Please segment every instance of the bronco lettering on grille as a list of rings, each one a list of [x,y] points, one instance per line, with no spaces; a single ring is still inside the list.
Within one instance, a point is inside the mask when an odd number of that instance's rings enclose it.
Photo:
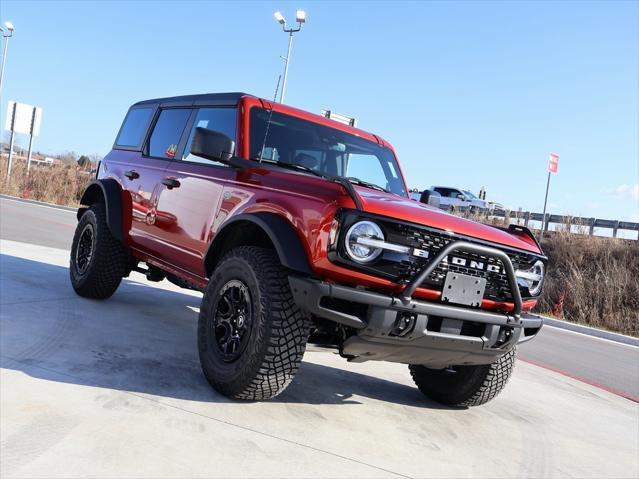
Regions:
[[[451,255],[443,260],[442,263],[449,263],[460,266],[468,267],[474,269],[495,273],[501,273],[501,267],[497,265],[487,264],[481,261],[471,260],[464,258]]]

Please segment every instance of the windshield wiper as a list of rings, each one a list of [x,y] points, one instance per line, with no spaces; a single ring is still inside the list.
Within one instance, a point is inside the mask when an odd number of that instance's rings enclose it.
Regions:
[[[368,182],[365,181],[355,177],[346,177],[346,179],[352,183],[380,191],[388,193],[391,193],[388,190],[378,185]]]
[[[330,179],[330,178],[315,170],[311,168],[299,164],[289,163],[277,160],[265,159],[263,158],[260,162],[265,163],[273,164],[280,167],[300,171],[307,172],[319,177],[326,178]],[[251,158],[255,161],[259,161],[259,158]]]

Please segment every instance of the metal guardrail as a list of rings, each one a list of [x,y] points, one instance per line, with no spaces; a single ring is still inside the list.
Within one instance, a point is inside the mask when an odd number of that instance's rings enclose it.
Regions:
[[[612,229],[612,237],[616,238],[619,230],[637,231],[637,240],[639,240],[639,223],[615,220],[592,218],[557,215],[546,213],[545,218],[543,214],[539,213],[518,211],[506,211],[499,210],[488,212],[488,216],[501,217],[506,219],[508,224],[511,220],[523,221],[523,225],[528,227],[530,221],[537,221],[541,223],[541,227],[545,232],[548,231],[550,224],[560,224],[568,226],[575,226],[588,227],[588,234],[593,237],[595,228]],[[467,207],[458,207],[442,206],[441,209],[451,212],[471,213],[475,211]],[[481,214],[485,213],[480,211]]]

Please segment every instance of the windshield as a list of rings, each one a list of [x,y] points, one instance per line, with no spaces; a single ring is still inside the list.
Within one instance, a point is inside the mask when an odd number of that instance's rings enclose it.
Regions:
[[[297,165],[328,177],[342,176],[348,178],[355,183],[377,188],[399,195],[406,196],[405,187],[394,155],[390,149],[373,142],[339,130],[276,112],[272,112],[272,118],[265,141],[266,126],[271,112],[260,108],[252,108],[250,114],[250,158],[259,159],[263,148],[262,157],[264,161],[274,161]]]
[[[479,199],[478,197],[471,192],[467,190],[464,190],[465,195],[469,198],[472,199]]]

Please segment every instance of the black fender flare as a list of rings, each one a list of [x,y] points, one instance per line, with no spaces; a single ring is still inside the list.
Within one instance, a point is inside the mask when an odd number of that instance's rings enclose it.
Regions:
[[[204,267],[208,277],[221,257],[221,252],[229,250],[224,248],[224,243],[229,233],[237,227],[239,222],[249,222],[258,227],[263,231],[272,243],[283,266],[296,272],[306,275],[311,275],[312,273],[307,256],[301,241],[292,224],[277,214],[268,212],[242,213],[224,223],[211,242],[204,257]]]
[[[115,179],[107,178],[92,181],[85,190],[80,201],[81,205],[77,212],[78,221],[85,212],[89,206],[103,199],[106,208],[107,222],[111,234],[122,243],[124,238],[123,231],[122,189],[119,183]]]

